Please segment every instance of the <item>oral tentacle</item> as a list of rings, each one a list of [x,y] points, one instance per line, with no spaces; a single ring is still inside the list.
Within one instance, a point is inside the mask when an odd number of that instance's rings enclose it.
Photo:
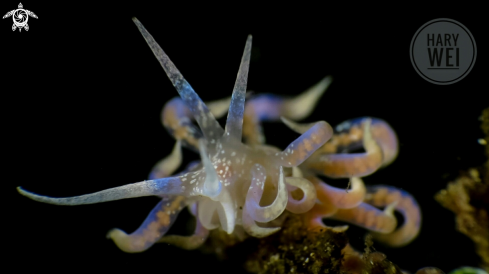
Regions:
[[[50,204],[70,206],[86,204],[91,204],[111,201],[130,198],[149,196],[176,195],[180,195],[184,194],[184,187],[182,190],[182,182],[179,177],[168,177],[159,179],[140,182],[121,186],[104,190],[90,194],[64,198],[56,198],[39,195],[24,190],[20,187],[16,187],[19,193],[31,199],[36,201]]]

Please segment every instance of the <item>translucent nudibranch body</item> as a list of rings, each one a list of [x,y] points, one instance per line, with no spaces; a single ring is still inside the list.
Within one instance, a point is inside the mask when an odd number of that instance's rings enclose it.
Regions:
[[[186,249],[196,248],[204,242],[210,230],[220,228],[230,234],[240,225],[247,234],[256,237],[264,237],[279,230],[285,212],[303,215],[313,228],[319,225],[324,226],[321,219],[330,217],[365,227],[382,235],[378,238],[393,245],[401,245],[411,241],[418,233],[420,220],[419,207],[409,194],[403,192],[399,201],[391,198],[376,198],[386,192],[378,188],[373,192],[367,189],[359,177],[368,175],[393,161],[397,155],[397,138],[391,127],[383,120],[367,117],[344,122],[334,130],[327,122],[323,121],[307,124],[299,124],[292,121],[304,118],[311,112],[320,97],[331,82],[331,78],[327,77],[296,98],[285,98],[265,94],[251,98],[245,106],[246,90],[252,38],[248,37],[231,98],[205,104],[161,48],[138,20],[133,20],[181,97],[174,98],[165,105],[162,114],[162,123],[177,141],[171,154],[156,164],[150,174],[149,180],[100,191],[95,193],[66,198],[53,198],[39,195],[17,188],[21,194],[37,201],[59,205],[75,205],[96,203],[143,196],[158,196],[162,199],[150,213],[140,227],[130,235],[119,229],[112,229],[106,236],[113,240],[120,249],[127,252],[142,252],[157,242],[171,243]],[[301,134],[283,150],[265,144],[260,122],[265,120],[274,121],[281,119],[290,129]],[[165,236],[180,211],[188,205],[198,221],[194,235],[186,237],[173,235]],[[181,145],[199,152],[201,161],[192,163],[180,174],[172,175],[182,162]],[[352,188],[349,192],[329,186],[320,180],[317,176],[352,178]],[[391,237],[397,223],[392,212],[395,208],[405,215],[405,224],[400,232]],[[227,111],[228,115],[224,129],[215,118],[224,115]],[[359,147],[364,147],[366,153],[348,153]],[[395,192],[395,188],[389,187],[389,193]],[[387,207],[383,212],[375,207]]]

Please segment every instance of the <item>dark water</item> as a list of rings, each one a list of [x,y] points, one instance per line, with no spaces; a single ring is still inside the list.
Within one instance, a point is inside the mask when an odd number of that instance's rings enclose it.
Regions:
[[[483,17],[451,7],[419,13],[417,8],[393,8],[392,13],[385,13],[372,7],[355,12],[345,8],[336,9],[327,5],[311,6],[308,13],[265,12],[258,6],[248,13],[221,12],[209,6],[188,13],[185,7],[174,7],[167,3],[154,4],[138,1],[132,4],[118,5],[75,5],[51,6],[38,3],[24,3],[25,8],[36,12],[40,19],[30,19],[30,32],[12,32],[8,20],[2,22],[0,32],[3,73],[4,169],[8,182],[3,182],[3,234],[7,241],[7,262],[21,269],[47,268],[55,272],[96,269],[111,271],[137,270],[141,273],[152,270],[168,273],[197,271],[207,269],[222,273],[244,271],[238,266],[219,262],[212,256],[159,245],[142,254],[126,254],[118,250],[112,242],[105,239],[105,233],[114,226],[130,232],[137,228],[158,200],[143,198],[76,207],[60,207],[33,202],[17,194],[14,187],[20,185],[33,192],[56,197],[80,195],[145,179],[154,163],[169,153],[174,143],[159,122],[160,111],[164,103],[177,94],[131,20],[134,15],[143,23],[201,97],[208,102],[231,94],[247,34],[253,34],[253,53],[249,76],[248,88],[256,93],[294,95],[306,89],[327,75],[334,76],[334,82],[307,121],[324,120],[333,125],[354,117],[372,116],[384,119],[395,129],[400,141],[400,155],[392,165],[364,179],[368,185],[387,184],[402,188],[414,195],[422,208],[423,224],[419,238],[403,249],[389,249],[379,245],[374,246],[403,269],[413,271],[424,266],[436,266],[447,272],[461,265],[475,266],[478,260],[471,241],[455,230],[454,216],[435,202],[432,196],[463,170],[484,162],[483,147],[476,142],[482,135],[478,118],[483,108],[489,106],[486,78],[487,73],[486,32],[482,27]],[[409,44],[413,35],[422,24],[439,17],[452,18],[464,24],[476,39],[478,51],[475,67],[464,80],[449,86],[439,86],[426,82],[414,71],[409,58]],[[268,143],[284,147],[296,137],[281,124],[264,124]],[[362,249],[364,230],[351,227],[349,233],[352,243]],[[197,160],[197,154],[185,152],[184,161]],[[16,7],[14,2],[0,6],[5,12]],[[176,228],[185,229],[185,222],[180,222]]]

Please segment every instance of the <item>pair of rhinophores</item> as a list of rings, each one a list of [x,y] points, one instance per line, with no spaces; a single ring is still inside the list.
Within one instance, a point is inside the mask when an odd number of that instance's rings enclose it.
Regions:
[[[366,187],[360,177],[366,176],[389,164],[396,158],[398,151],[397,137],[391,127],[382,120],[368,117],[348,120],[333,128],[324,121],[307,124],[293,122],[309,115],[319,98],[332,81],[327,77],[311,88],[295,98],[284,98],[266,93],[253,97],[245,104],[247,80],[251,49],[251,35],[247,40],[231,98],[205,104],[195,92],[161,48],[138,20],[133,18],[136,25],[180,95],[167,103],[162,111],[162,123],[177,141],[171,154],[156,164],[151,173],[149,180],[113,188],[90,194],[67,198],[53,198],[39,195],[17,188],[21,194],[37,201],[59,205],[82,205],[152,195],[162,198],[137,230],[130,234],[118,229],[110,230],[107,236],[124,252],[142,252],[157,242],[165,242],[187,249],[195,249],[203,243],[211,230],[219,228],[230,234],[235,232],[239,236],[265,237],[279,230],[287,214],[300,214],[309,228],[327,227],[321,219],[328,218],[344,221],[363,227],[371,231],[376,239],[392,246],[403,246],[415,238],[419,232],[421,219],[419,207],[413,197],[404,191],[388,186]],[[260,121],[276,121],[281,119],[293,131],[302,134],[284,150],[265,144]],[[165,235],[181,210],[188,207],[197,220],[194,234],[190,236]],[[200,153],[201,162],[192,162],[182,173],[171,175],[181,164],[181,145]],[[319,175],[334,178],[351,178],[351,190],[347,191],[330,186],[317,177]],[[394,209],[403,214],[404,223],[396,229],[397,221],[393,213]],[[225,129],[215,119],[224,115],[228,113]],[[361,147],[365,148],[363,153],[348,153]],[[335,227],[330,229],[342,230],[347,227]],[[201,129],[193,124],[193,119]]]

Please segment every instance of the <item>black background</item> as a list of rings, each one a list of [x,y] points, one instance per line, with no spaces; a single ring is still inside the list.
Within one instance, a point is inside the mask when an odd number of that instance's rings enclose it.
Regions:
[[[303,6],[299,3],[289,7],[278,5],[272,10],[246,3],[234,6],[152,3],[141,1],[125,4],[79,4],[71,3],[47,4],[40,1],[23,1],[24,8],[35,12],[40,19],[29,18],[30,31],[11,32],[11,18],[0,20],[0,51],[2,62],[2,136],[3,142],[2,223],[3,249],[8,252],[4,262],[25,270],[48,269],[55,273],[78,270],[122,270],[184,272],[208,269],[217,273],[242,272],[241,266],[219,262],[211,255],[181,250],[167,245],[157,245],[141,254],[125,254],[104,236],[114,226],[130,232],[136,229],[157,202],[157,198],[149,197],[74,207],[54,206],[31,201],[15,192],[16,185],[43,195],[58,197],[79,195],[146,179],[153,164],[171,152],[174,142],[160,124],[160,112],[164,103],[177,94],[130,18],[135,15],[155,38],[204,101],[216,100],[231,94],[247,34],[253,34],[253,52],[247,88],[257,93],[298,94],[328,75],[335,77],[333,83],[307,121],[325,120],[332,125],[353,117],[372,116],[387,120],[397,132],[400,142],[400,155],[392,165],[364,179],[367,184],[387,184],[402,188],[413,194],[420,203],[423,214],[422,230],[418,238],[404,249],[388,249],[376,243],[375,247],[404,269],[413,271],[424,266],[436,266],[447,272],[457,266],[476,265],[478,260],[471,241],[455,230],[454,215],[437,204],[432,197],[463,170],[484,162],[483,147],[476,142],[482,135],[478,118],[483,108],[488,106],[486,36],[483,17],[476,14],[481,8],[476,6],[452,7],[420,11],[417,7],[355,6],[335,7],[329,4]],[[457,20],[470,30],[477,43],[478,55],[474,68],[462,81],[448,86],[434,85],[422,79],[412,67],[409,56],[409,45],[416,30],[430,20],[444,17]],[[268,142],[283,148],[297,136],[278,123],[264,125]],[[351,226],[349,233],[352,243],[360,249],[365,231]],[[17,1],[1,1],[1,15],[17,7]],[[184,155],[185,162],[199,158],[187,150]],[[185,230],[185,221],[181,218],[176,227]],[[333,185],[342,186],[347,182],[329,180]]]

